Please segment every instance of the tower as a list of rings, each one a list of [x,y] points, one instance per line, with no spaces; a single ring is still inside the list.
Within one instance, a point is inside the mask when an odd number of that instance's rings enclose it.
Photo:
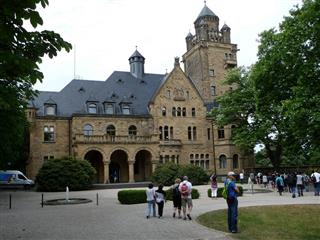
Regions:
[[[145,59],[136,49],[135,52],[131,55],[129,59],[130,69],[130,73],[137,78],[142,78],[144,74],[144,65]]]
[[[192,79],[202,96],[209,112],[216,105],[215,100],[217,96],[221,95],[225,92],[229,90],[231,86],[222,85],[227,69],[233,67],[237,66],[237,45],[231,43],[231,29],[225,23],[219,31],[219,17],[205,4],[203,8],[194,23],[195,35],[189,33],[186,38],[187,51],[183,56],[184,68],[187,75]]]

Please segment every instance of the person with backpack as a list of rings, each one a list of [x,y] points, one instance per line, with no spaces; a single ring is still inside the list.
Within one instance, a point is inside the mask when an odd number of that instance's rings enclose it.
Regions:
[[[189,220],[192,220],[191,215],[192,207],[193,209],[192,197],[191,192],[192,194],[192,184],[188,181],[188,177],[186,176],[183,177],[183,182],[181,182],[179,186],[179,190],[181,194],[181,201],[184,219],[185,220],[187,220],[187,216]],[[187,212],[188,209],[188,214]]]
[[[237,225],[238,215],[238,203],[237,196],[239,192],[239,190],[235,183],[235,173],[233,172],[228,172],[227,177],[227,178],[224,184],[225,188],[224,187],[226,194],[226,200],[228,207],[228,218],[227,216],[228,222],[228,230],[232,233],[237,233],[238,231]]]
[[[157,187],[159,188],[155,191],[156,203],[158,207],[158,218],[161,218],[163,216],[163,212],[164,204],[166,200],[166,193],[163,189],[163,185],[161,184]]]
[[[181,216],[181,195],[179,190],[179,186],[181,182],[181,180],[182,179],[178,178],[175,180],[175,184],[172,187],[173,205],[173,218],[177,217],[176,216],[176,212],[178,211],[178,217],[180,220]]]
[[[217,193],[218,187],[217,180],[217,176],[213,173],[210,178],[211,184],[211,197],[217,199]]]

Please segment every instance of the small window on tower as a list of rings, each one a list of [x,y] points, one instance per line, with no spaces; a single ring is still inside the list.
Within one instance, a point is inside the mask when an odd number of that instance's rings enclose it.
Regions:
[[[215,72],[214,73],[214,69],[210,69],[209,72],[209,76],[213,77]]]

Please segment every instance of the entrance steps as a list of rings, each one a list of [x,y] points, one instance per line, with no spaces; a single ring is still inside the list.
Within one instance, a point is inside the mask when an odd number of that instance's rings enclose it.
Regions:
[[[145,182],[141,182],[125,183],[117,183],[99,184],[93,184],[93,189],[113,189],[130,188],[140,188],[145,187],[145,188],[152,182],[148,182],[149,181]]]

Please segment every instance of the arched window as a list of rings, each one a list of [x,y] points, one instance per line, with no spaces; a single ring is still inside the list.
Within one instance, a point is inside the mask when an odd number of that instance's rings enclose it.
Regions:
[[[176,117],[176,108],[174,106],[172,109],[172,116],[175,117]]]
[[[159,128],[159,137],[161,141],[163,138],[163,128],[161,125]]]
[[[128,131],[128,132],[130,136],[134,136],[137,135],[137,130],[136,126],[133,125],[129,126]]]
[[[112,125],[108,125],[106,129],[106,131],[107,135],[114,136],[116,135],[116,130],[114,126]]]
[[[173,127],[170,127],[170,139],[173,139],[174,137],[173,131]]]
[[[177,109],[177,115],[178,117],[181,116],[181,108],[179,106]]]
[[[221,155],[219,158],[219,168],[226,168],[227,164],[227,159],[225,155]]]
[[[90,103],[88,106],[88,113],[92,114],[96,114],[97,112],[97,105],[93,103]]]
[[[192,140],[192,131],[191,127],[188,127],[188,140]]]
[[[84,125],[83,129],[83,133],[85,136],[89,136],[93,135],[93,129],[92,125],[88,124]]]
[[[234,155],[233,156],[233,169],[235,169],[239,168],[239,159],[238,161],[239,158],[237,154],[236,154]]]
[[[185,106],[182,110],[182,116],[185,117],[186,115],[186,110]]]
[[[162,107],[162,116],[166,116],[166,107]]]
[[[193,160],[194,159],[194,155],[192,154],[190,154],[190,160]]]
[[[165,126],[164,129],[164,140],[168,140],[169,138],[169,130],[168,126]]]
[[[197,132],[196,127],[193,127],[193,140],[197,140]]]

